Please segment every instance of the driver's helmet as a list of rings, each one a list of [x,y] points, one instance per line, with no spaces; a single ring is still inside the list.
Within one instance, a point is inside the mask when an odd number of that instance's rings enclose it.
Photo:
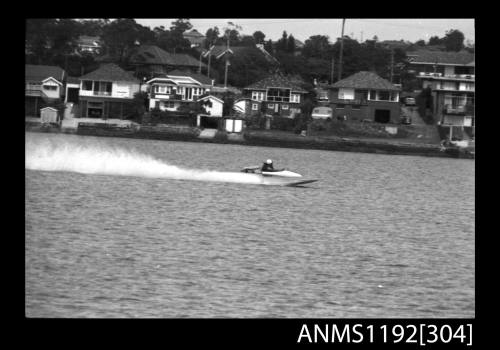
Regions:
[[[266,164],[272,164],[273,163],[271,159],[267,159],[266,162]]]

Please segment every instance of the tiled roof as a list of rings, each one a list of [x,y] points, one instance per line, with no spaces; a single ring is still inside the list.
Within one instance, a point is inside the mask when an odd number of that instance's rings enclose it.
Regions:
[[[331,88],[344,88],[365,89],[384,90],[388,90],[399,91],[400,89],[391,83],[387,80],[382,78],[375,73],[366,71],[361,71],[350,76],[331,85]]]
[[[28,81],[42,81],[49,77],[52,77],[57,80],[61,82],[63,81],[65,72],[62,68],[56,66],[40,65],[33,65],[25,64],[25,79]]]
[[[80,80],[94,80],[119,81],[128,82],[139,83],[139,80],[132,75],[121,68],[115,64],[111,63],[107,63],[109,64],[104,64],[99,68],[81,77],[80,76]]]
[[[413,63],[418,62],[429,63],[465,65],[469,64],[475,60],[475,55],[466,51],[455,52],[437,51],[422,50],[418,50],[407,54],[414,57]]]
[[[189,32],[182,33],[185,38],[186,36],[191,37],[205,37],[204,35],[200,33],[195,29],[194,29]]]
[[[151,45],[142,45],[134,51],[129,60],[131,64],[155,64],[160,65],[183,66],[199,67],[200,61],[186,54],[175,54],[167,52],[163,50],[157,46]],[[203,62],[202,65],[204,67],[206,66]]]
[[[262,80],[248,86],[243,89],[248,90],[264,90],[270,87],[281,88],[289,88],[295,92],[308,93],[304,89],[293,83],[285,77],[277,74],[268,77]]]
[[[168,76],[187,76],[192,78],[198,81],[203,84],[208,85],[212,85],[212,79],[208,78],[207,76],[190,72],[186,71],[176,70],[174,70],[167,73]]]

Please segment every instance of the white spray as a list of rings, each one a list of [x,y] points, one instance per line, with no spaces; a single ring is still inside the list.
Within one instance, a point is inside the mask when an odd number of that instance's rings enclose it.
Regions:
[[[25,155],[25,168],[31,170],[54,171],[64,171],[88,174],[97,174],[177,179],[254,184],[263,184],[262,178],[254,174],[249,174],[238,172],[225,172],[190,169],[185,169],[168,164],[151,156],[132,151],[117,148],[111,149],[102,147],[85,145],[77,145],[69,143],[61,143],[55,144],[46,140],[27,140]]]

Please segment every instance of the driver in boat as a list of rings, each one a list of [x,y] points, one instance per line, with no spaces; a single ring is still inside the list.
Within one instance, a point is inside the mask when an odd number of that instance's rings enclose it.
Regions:
[[[268,159],[263,165],[261,171],[269,172],[274,171],[273,162],[271,159]]]

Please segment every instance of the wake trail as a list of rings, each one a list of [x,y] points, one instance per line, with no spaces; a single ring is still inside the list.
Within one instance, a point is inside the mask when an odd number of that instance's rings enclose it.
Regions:
[[[152,156],[134,151],[117,148],[110,149],[106,147],[91,145],[77,145],[69,143],[56,144],[46,140],[39,141],[27,140],[25,151],[25,168],[30,170],[75,172],[85,174],[93,174],[155,178],[176,179],[203,181],[224,182],[254,184],[263,184],[262,179],[257,175],[238,172],[225,172],[183,168],[169,164]]]

